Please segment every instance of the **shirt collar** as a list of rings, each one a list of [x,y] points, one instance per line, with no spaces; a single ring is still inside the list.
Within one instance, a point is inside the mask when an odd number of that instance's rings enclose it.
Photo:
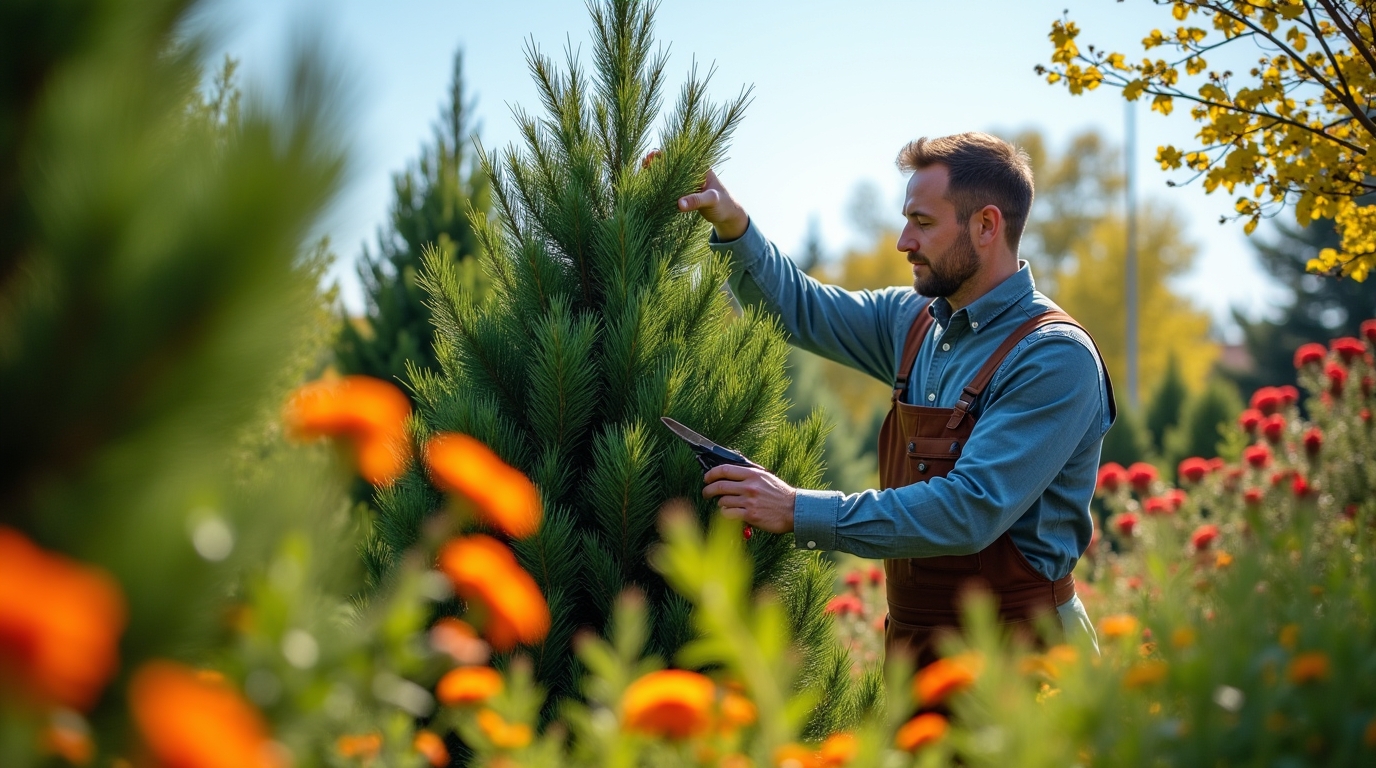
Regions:
[[[1019,260],[1019,269],[994,288],[964,308],[972,331],[977,334],[982,331],[1005,311],[1031,294],[1034,290],[1035,286],[1028,262],[1024,260]],[[929,311],[937,322],[943,327],[949,326],[953,313],[948,300],[944,297],[938,297],[929,306]]]

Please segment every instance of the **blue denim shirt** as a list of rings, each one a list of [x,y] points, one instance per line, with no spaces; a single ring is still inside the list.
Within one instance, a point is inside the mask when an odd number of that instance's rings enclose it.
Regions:
[[[898,558],[969,554],[985,548],[1006,531],[1037,572],[1054,581],[1070,572],[1091,541],[1091,502],[1102,440],[1112,422],[1102,365],[1087,334],[1072,326],[1054,323],[1035,330],[1009,353],[973,410],[978,422],[952,473],[905,487],[852,494],[799,489],[795,503],[795,539],[799,548],[838,550],[869,558]],[[962,390],[1013,329],[1056,305],[1036,290],[1028,264],[975,302],[954,312],[943,297],[930,302],[907,285],[855,292],[820,283],[801,271],[751,223],[742,238],[710,245],[733,259],[729,288],[743,305],[757,305],[781,320],[792,344],[894,384],[904,339],[918,311],[930,311],[936,319],[910,374],[909,403],[953,408]]]

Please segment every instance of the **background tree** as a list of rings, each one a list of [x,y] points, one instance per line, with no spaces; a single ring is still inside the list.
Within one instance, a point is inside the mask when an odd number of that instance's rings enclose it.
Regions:
[[[592,4],[594,65],[588,77],[570,51],[564,72],[533,45],[526,53],[546,113],[541,117],[515,110],[524,145],[484,157],[500,222],[473,219],[492,290],[480,303],[452,263],[431,251],[422,278],[436,322],[437,373],[414,369],[409,378],[419,401],[417,432],[454,431],[472,434],[529,475],[540,489],[546,516],[540,532],[513,545],[548,599],[552,622],[548,638],[531,652],[537,678],[557,699],[577,693],[578,666],[570,642],[579,627],[606,630],[614,597],[629,587],[644,591],[650,609],[650,649],[672,659],[694,636],[686,600],[670,591],[648,562],[660,509],[670,499],[688,499],[704,522],[717,511],[701,497],[702,471],[690,453],[658,420],[666,414],[725,444],[739,448],[792,484],[811,487],[819,481],[823,430],[819,417],[796,424],[786,420],[785,340],[775,323],[752,310],[736,318],[721,287],[729,271],[727,261],[710,253],[705,222],[677,212],[676,199],[699,187],[707,170],[722,159],[728,138],[742,117],[746,93],[719,107],[707,102],[704,81],[691,74],[654,145],[649,140],[663,94],[667,54],[652,47],[653,5],[635,0]],[[834,728],[848,707],[849,660],[833,642],[824,608],[831,591],[830,567],[815,554],[797,551],[791,537],[756,532],[745,545],[753,557],[755,585],[781,592],[806,663],[805,684],[826,692],[811,720],[817,729]],[[440,508],[439,496],[417,469],[378,497],[379,518],[373,550],[382,565],[416,541],[426,517]],[[641,159],[653,145],[663,154],[645,169]]]
[[[1306,264],[1325,248],[1337,248],[1339,237],[1332,222],[1319,220],[1302,229],[1277,221],[1273,222],[1273,236],[1265,239],[1255,235],[1250,241],[1262,266],[1283,286],[1291,292],[1291,298],[1274,309],[1274,316],[1251,320],[1236,312],[1234,318],[1243,331],[1244,342],[1253,366],[1246,370],[1225,370],[1226,374],[1246,393],[1267,385],[1297,384],[1297,373],[1293,364],[1294,352],[1305,342],[1325,343],[1338,336],[1358,336],[1361,319],[1376,316],[1376,293],[1368,287],[1347,281],[1330,280],[1307,271]]]
[[[421,269],[423,247],[432,244],[445,259],[463,263],[462,275],[477,286],[482,280],[473,257],[478,247],[470,220],[470,211],[483,218],[491,212],[488,178],[468,150],[472,139],[472,105],[464,96],[462,53],[455,54],[448,98],[429,144],[422,147],[420,157],[412,166],[393,176],[394,197],[387,227],[378,229],[376,252],[365,246],[358,267],[366,301],[364,316],[345,320],[334,352],[341,372],[363,374],[395,382],[404,381],[408,363],[431,370],[438,366],[432,347],[433,329],[430,312],[417,279]]]
[[[1151,95],[1152,109],[1170,115],[1178,98],[1191,104],[1190,116],[1200,124],[1198,149],[1183,152],[1171,145],[1158,148],[1157,159],[1164,169],[1190,168],[1209,193],[1221,187],[1236,197],[1237,217],[1247,220],[1244,229],[1250,235],[1261,219],[1291,204],[1298,225],[1332,219],[1340,235],[1340,246],[1322,249],[1307,266],[1311,270],[1349,276],[1361,282],[1376,265],[1376,205],[1357,199],[1376,190],[1376,117],[1371,109],[1376,96],[1376,4],[1364,0],[1155,0],[1157,5],[1169,6],[1178,25],[1174,31],[1152,30],[1142,41],[1143,49],[1173,49],[1173,60],[1134,57],[1089,46],[1083,54],[1075,40],[1081,31],[1068,17],[1053,23],[1051,65],[1035,68],[1051,83],[1063,82],[1073,95],[1105,83],[1120,88],[1128,101]],[[1245,81],[1230,69],[1211,69],[1204,54],[1225,56],[1246,41],[1262,54]],[[1199,86],[1187,88],[1181,83],[1181,70]],[[1188,25],[1192,18],[1213,28]]]
[[[1178,423],[1189,393],[1180,372],[1180,367],[1174,355],[1168,358],[1166,372],[1160,382],[1146,407],[1145,424],[1151,438],[1153,449],[1159,453],[1164,448],[1166,432]]]

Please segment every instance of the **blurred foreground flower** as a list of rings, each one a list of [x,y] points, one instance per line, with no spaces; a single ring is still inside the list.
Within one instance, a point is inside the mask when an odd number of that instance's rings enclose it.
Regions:
[[[914,694],[917,701],[922,707],[932,707],[941,703],[949,696],[970,686],[976,679],[983,665],[983,659],[975,653],[965,653],[957,656],[939,659],[918,671],[914,683]]]
[[[408,458],[408,449],[405,422],[410,413],[410,402],[397,387],[387,382],[367,376],[348,376],[341,378],[326,378],[304,385],[294,392],[285,406],[283,418],[289,433],[297,439],[308,440],[323,437],[345,438],[352,441],[359,473],[372,485],[388,485],[404,471]]]
[[[923,713],[913,718],[898,729],[895,738],[895,743],[898,748],[910,752],[914,752],[927,745],[939,741],[946,733],[948,726],[946,718],[939,714],[933,713]]]
[[[441,737],[430,730],[420,729],[416,734],[413,741],[413,748],[425,758],[429,764],[437,768],[442,768],[450,763],[450,755]]]
[[[130,684],[129,693],[132,715],[145,744],[160,765],[176,768],[277,768],[285,763],[278,747],[269,737],[267,726],[259,712],[222,681],[174,662],[154,661],[146,664],[136,672]]]
[[[497,540],[483,534],[450,540],[440,552],[438,566],[451,581],[457,594],[470,602],[470,608],[485,616],[485,634],[492,647],[499,651],[508,651],[518,643],[533,645],[543,640],[549,629],[550,616],[547,604],[533,578],[520,567],[510,549]]]
[[[482,666],[458,667],[445,674],[437,684],[436,695],[440,702],[447,706],[459,706],[480,703],[501,692],[504,684],[501,675],[493,668]]]
[[[445,491],[463,496],[474,503],[482,520],[515,538],[523,538],[538,532],[542,515],[541,501],[534,484],[522,473],[505,462],[483,443],[469,436],[455,433],[442,433],[429,440],[424,451],[425,462],[436,485]]]
[[[670,669],[652,672],[638,679],[627,688],[622,701],[623,725],[628,730],[670,738],[683,738],[700,735],[710,727],[712,720],[712,707],[715,696],[715,686],[709,678],[691,671]]]
[[[118,665],[118,640],[126,621],[125,603],[119,587],[107,573],[38,547],[16,531],[0,527],[0,688],[18,688],[22,696],[40,704],[58,704],[84,710],[91,708]]]

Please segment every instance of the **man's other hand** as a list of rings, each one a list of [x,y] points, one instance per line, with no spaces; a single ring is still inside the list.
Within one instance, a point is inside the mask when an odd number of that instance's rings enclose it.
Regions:
[[[718,240],[724,242],[736,240],[744,234],[749,224],[749,217],[745,210],[733,199],[712,170],[708,169],[701,191],[681,197],[678,202],[678,209],[683,212],[696,211],[713,226]],[[642,168],[646,168],[658,157],[662,154],[661,150],[653,150],[642,160]]]
[[[767,471],[758,468],[733,465],[719,465],[709,470],[704,476],[704,497],[717,499],[718,506],[724,516],[731,519],[740,519],[752,526],[775,534],[790,532],[794,529],[794,513],[795,489]]]

